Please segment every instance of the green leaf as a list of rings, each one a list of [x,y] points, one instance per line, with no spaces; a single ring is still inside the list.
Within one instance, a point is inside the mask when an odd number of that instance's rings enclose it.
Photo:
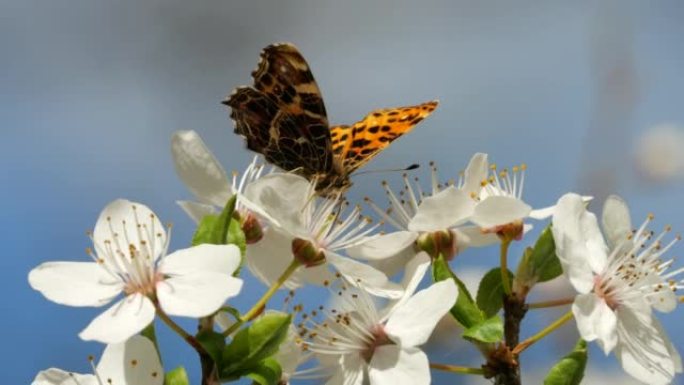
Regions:
[[[552,367],[544,381],[544,385],[579,385],[583,378],[588,356],[586,341],[580,340],[576,345],[573,351],[560,360],[556,365]]]
[[[503,307],[503,299],[505,295],[503,287],[501,272],[501,268],[494,268],[485,274],[480,282],[476,298],[476,302],[478,306],[485,314],[488,318],[494,315]],[[513,274],[508,270],[509,282],[513,282]]]
[[[207,215],[203,217],[194,233],[192,240],[192,246],[196,246],[200,244],[215,244],[215,228],[218,221],[218,216],[214,215]]]
[[[477,341],[487,343],[493,343],[501,341],[503,339],[504,331],[504,327],[501,318],[497,315],[496,315],[480,323],[465,330],[462,337],[471,341]]]
[[[542,233],[535,244],[530,257],[539,282],[545,282],[555,278],[562,274],[562,267],[559,259],[556,254],[555,244],[551,228],[549,225]]]
[[[517,271],[517,280],[525,286],[531,288],[536,282],[545,282],[555,278],[562,274],[562,267],[556,254],[553,236],[550,224],[540,235],[533,248],[527,248],[519,265]]]
[[[222,356],[222,365],[221,378],[232,378],[255,366],[261,361],[277,352],[280,345],[286,337],[289,325],[291,321],[291,315],[283,313],[272,312],[266,314],[255,321],[248,327],[241,330],[236,334],[233,340],[224,350]]]
[[[211,330],[201,330],[196,336],[197,340],[200,344],[207,352],[216,363],[220,363],[222,358],[222,353],[225,347],[225,337],[220,333],[215,332]]]
[[[164,383],[164,385],[189,385],[190,383],[186,372],[183,366],[180,366],[166,373]]]
[[[458,287],[459,291],[458,297],[456,303],[450,311],[453,317],[463,326],[467,329],[475,325],[482,323],[486,318],[483,312],[479,309],[463,282],[453,273],[449,267],[448,263],[441,254],[433,262],[432,267],[433,281],[437,282],[448,279],[452,279]]]
[[[200,244],[215,244],[220,245],[227,244],[229,229],[231,223],[236,201],[236,196],[233,196],[226,204],[226,205],[219,215],[208,215],[202,218],[193,236],[192,243],[193,247]]]
[[[282,370],[280,365],[277,360],[271,357],[260,362],[254,367],[249,370],[245,375],[259,385],[276,385],[280,382],[282,374]]]
[[[244,256],[246,251],[246,237],[240,225],[239,221],[234,218],[232,218],[229,224],[226,240],[226,244],[233,244],[237,246],[240,250],[242,255]]]

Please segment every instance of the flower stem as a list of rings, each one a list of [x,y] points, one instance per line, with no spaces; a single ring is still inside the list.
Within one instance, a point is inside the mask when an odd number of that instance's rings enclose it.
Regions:
[[[197,340],[196,338],[187,332],[180,326],[173,321],[161,308],[157,303],[155,303],[156,311],[157,316],[171,329],[184,339],[187,342],[200,354],[208,354],[206,351]]]
[[[561,299],[547,301],[543,301],[534,303],[527,303],[528,308],[533,309],[537,309],[554,307],[568,305],[573,303],[574,299],[572,298],[565,298]]]
[[[430,368],[448,372],[460,374],[482,375],[486,372],[481,368],[477,368],[456,366],[443,364],[434,363],[430,363]]]
[[[508,275],[507,262],[508,249],[512,240],[508,237],[504,237],[501,242],[500,247],[500,259],[502,284],[504,292],[506,296],[510,296],[512,292],[511,287],[511,283]]]
[[[538,333],[522,342],[515,347],[512,352],[515,355],[519,355],[523,351],[533,344],[542,339],[555,330],[561,326],[566,322],[573,318],[573,315],[572,311],[569,311],[545,328]]]
[[[226,337],[230,335],[243,324],[257,317],[263,310],[268,301],[287,280],[302,264],[296,259],[294,259],[287,268],[260,299],[257,303],[255,303],[249,311],[242,316],[240,318],[237,322],[232,325],[222,333]]]

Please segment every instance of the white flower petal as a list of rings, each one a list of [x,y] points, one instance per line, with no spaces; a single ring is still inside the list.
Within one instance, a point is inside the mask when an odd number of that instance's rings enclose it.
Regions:
[[[402,252],[407,248],[413,245],[418,236],[417,232],[405,231],[399,231],[381,235],[371,238],[365,242],[346,249],[348,255],[354,258],[372,261],[381,260],[395,256]]]
[[[74,306],[101,306],[108,303],[123,290],[123,282],[110,274],[101,266],[94,262],[46,262],[31,270],[28,277],[29,283],[33,289],[38,290],[49,300],[63,305]]]
[[[152,342],[145,337],[138,335],[134,335],[124,343],[112,344],[107,346],[97,367],[97,373],[103,379],[111,380],[111,384],[122,384],[135,385],[139,384],[152,385],[161,385],[164,381],[164,373],[156,350]]]
[[[587,293],[593,285],[593,272],[601,274],[607,263],[607,248],[597,224],[596,217],[591,213],[587,211],[584,201],[579,195],[570,193],[565,195],[559,199],[552,221],[552,230],[556,246],[556,252],[562,265],[565,274],[580,293]]]
[[[187,187],[202,203],[223,207],[233,194],[232,187],[223,168],[210,151],[198,134],[194,131],[178,131],[173,135],[171,148],[176,172]]]
[[[167,314],[197,318],[206,316],[218,310],[225,302],[229,298],[236,296],[241,290],[243,283],[241,279],[233,277],[229,274],[206,271],[198,271],[191,273],[165,279],[157,284],[156,291],[161,307]]]
[[[417,249],[413,244],[396,254],[396,255],[386,259],[368,262],[369,265],[382,272],[389,277],[393,277],[405,268],[406,264],[418,253]]]
[[[496,234],[489,232],[484,232],[480,226],[461,226],[451,230],[455,237],[457,245],[457,250],[459,253],[469,247],[480,247],[492,245],[500,242],[500,238]]]
[[[325,286],[327,281],[327,283],[332,282],[336,279],[336,274],[330,271],[330,265],[327,263],[319,265],[310,267],[301,267],[293,274],[296,281],[306,282],[314,285],[321,286]]]
[[[376,349],[371,360],[368,371],[371,385],[383,385],[387,384],[398,385],[430,385],[431,378],[428,357],[420,349],[414,348],[403,348],[397,345],[384,345],[377,348]]]
[[[431,260],[429,256],[426,252],[423,251],[418,254],[406,264],[406,268],[402,279],[401,286],[405,289],[402,297],[393,301],[388,304],[383,312],[385,315],[381,318],[385,319],[389,318],[393,310],[402,306],[415,292],[418,286],[422,280],[430,265]]]
[[[302,210],[310,199],[317,199],[310,196],[310,182],[298,175],[285,173],[275,173],[263,177],[247,186],[240,202],[250,210],[265,218],[274,225],[295,236],[304,238],[303,234],[307,234],[303,221],[303,214]]]
[[[239,248],[234,245],[224,245],[200,244],[200,245],[184,249],[178,250],[168,255],[159,263],[158,270],[162,274],[171,276],[188,274],[189,273],[203,271],[220,273],[231,275],[235,272],[240,265],[241,255]]]
[[[325,384],[328,385],[362,385],[364,382],[364,374],[366,365],[365,363],[358,354],[347,354],[339,358],[339,364],[334,374]]]
[[[611,195],[606,200],[603,207],[602,226],[610,245],[614,248],[628,239],[628,235],[630,235],[632,230],[632,226],[629,209],[627,205],[623,199],[615,195]]]
[[[198,225],[204,217],[208,215],[218,214],[215,206],[191,201],[178,201],[176,202],[187,215]]]
[[[551,217],[555,211],[555,205],[554,205],[539,209],[535,209],[530,212],[529,217],[534,219],[541,220]],[[582,196],[582,200],[585,204],[591,201],[594,198],[590,196]]]
[[[646,299],[651,307],[661,312],[667,313],[673,311],[677,307],[678,299],[677,293],[671,290],[668,282],[663,280],[659,275],[651,274],[641,281],[640,285],[643,287],[653,288]],[[658,290],[654,289],[659,286],[662,288]]]
[[[594,286],[594,273],[589,264],[585,262],[586,254],[582,248],[578,248],[570,239],[565,238],[555,241],[556,248],[556,252],[563,269],[563,273],[568,279],[577,292],[583,294],[591,292]]]
[[[141,294],[136,293],[128,296],[115,304],[107,310],[96,317],[84,330],[79,333],[79,337],[84,340],[93,340],[109,344],[122,342],[134,335],[138,333],[153,321],[155,314],[155,308],[151,301],[146,297]]]
[[[398,285],[388,280],[387,276],[378,270],[370,266],[354,260],[336,254],[329,251],[326,255],[327,262],[332,264],[339,273],[351,284],[355,286],[359,286],[368,292],[374,295],[390,298],[399,298],[403,293],[403,289]]]
[[[118,249],[125,254],[129,254],[129,244],[141,249],[143,242],[155,260],[165,251],[166,239],[167,235],[164,227],[154,212],[148,207],[142,204],[122,199],[118,199],[108,204],[102,211],[96,223],[93,235],[93,239],[98,257],[103,258],[105,263],[112,264],[103,252],[107,247],[107,243],[111,243],[111,248]]]
[[[287,380],[296,371],[297,367],[301,362],[304,354],[296,339],[300,338],[294,325],[290,324],[286,338],[280,346],[278,351],[275,356],[281,366],[282,372],[282,377]]]
[[[593,294],[581,294],[576,297],[572,307],[573,312],[579,332],[583,339],[589,341],[597,340],[606,355],[617,345],[617,316],[609,306],[600,298]]]
[[[76,384],[81,385],[99,385],[99,382],[96,376],[91,374],[81,374],[69,372],[56,368],[52,368],[39,372],[31,384],[32,385],[72,385]]]
[[[456,301],[458,290],[453,280],[445,280],[433,284],[428,288],[417,293],[393,311],[385,326],[385,331],[389,337],[403,347],[417,346],[426,342],[439,320],[449,311]]]
[[[653,327],[656,329],[659,335],[663,340],[666,346],[666,348],[672,360],[674,371],[677,373],[681,373],[684,369],[682,365],[682,360],[677,348],[673,345],[672,341],[668,338],[667,334],[659,321],[653,316],[652,321]]]
[[[550,206],[539,209],[535,209],[533,210],[529,213],[529,217],[534,219],[541,220],[551,217],[553,214],[555,209],[555,205],[551,206]]]
[[[633,377],[645,383],[656,385],[670,384],[680,364],[671,354],[668,348],[669,342],[666,336],[657,327],[654,323],[655,319],[650,314],[633,310],[628,307],[624,306],[618,309],[618,323],[619,343],[615,350],[616,356],[621,363],[624,370]]]
[[[464,172],[464,183],[461,189],[468,195],[472,195],[479,198],[482,188],[482,181],[486,181],[489,172],[488,155],[484,153],[475,153],[473,156]]]
[[[408,228],[411,231],[424,232],[429,232],[445,230],[462,223],[466,222],[473,213],[475,206],[475,202],[467,193],[452,186],[450,186],[434,195],[424,198],[413,218],[409,221]]]
[[[248,245],[245,256],[246,265],[252,274],[267,286],[271,286],[279,277],[293,260],[293,256],[291,251],[292,243],[292,237],[277,230],[276,228],[271,227],[264,230],[263,237],[259,242]],[[304,268],[299,268],[285,283],[281,288],[289,290],[299,288],[302,284],[299,272]]]
[[[476,204],[471,220],[474,223],[484,228],[491,228],[503,225],[526,218],[532,210],[530,206],[517,198],[506,196],[491,196]]]

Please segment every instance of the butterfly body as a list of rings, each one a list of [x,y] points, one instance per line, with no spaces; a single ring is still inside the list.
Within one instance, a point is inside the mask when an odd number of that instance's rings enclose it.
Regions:
[[[305,60],[296,47],[288,43],[269,45],[261,52],[261,60],[252,74],[254,85],[239,87],[223,103],[231,107],[231,117],[235,123],[235,132],[245,138],[249,149],[262,154],[266,160],[286,171],[296,172],[311,180],[315,180],[317,192],[322,195],[330,195],[347,190],[351,185],[350,175],[386,147],[395,139],[410,130],[436,108],[438,102],[434,101],[414,106],[377,110],[370,113],[362,120],[352,125],[330,126],[321,93]]]

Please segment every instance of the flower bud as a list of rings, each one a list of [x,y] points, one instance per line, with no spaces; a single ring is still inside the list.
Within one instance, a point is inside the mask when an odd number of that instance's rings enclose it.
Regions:
[[[455,234],[448,230],[443,230],[430,233],[424,233],[420,235],[416,242],[419,249],[428,253],[433,258],[437,258],[440,254],[448,261],[452,260],[458,252],[456,244]]]
[[[502,225],[497,226],[487,229],[483,229],[483,233],[495,233],[502,240],[521,240],[524,233],[524,224],[522,220],[515,220],[515,221]]]
[[[263,235],[263,230],[259,221],[253,214],[249,213],[249,214],[240,220],[242,230],[245,236],[246,242],[248,244],[253,244],[257,242],[262,239]]]
[[[292,240],[292,252],[296,260],[306,267],[311,267],[323,264],[326,261],[324,251],[317,248],[309,241],[297,238]]]

